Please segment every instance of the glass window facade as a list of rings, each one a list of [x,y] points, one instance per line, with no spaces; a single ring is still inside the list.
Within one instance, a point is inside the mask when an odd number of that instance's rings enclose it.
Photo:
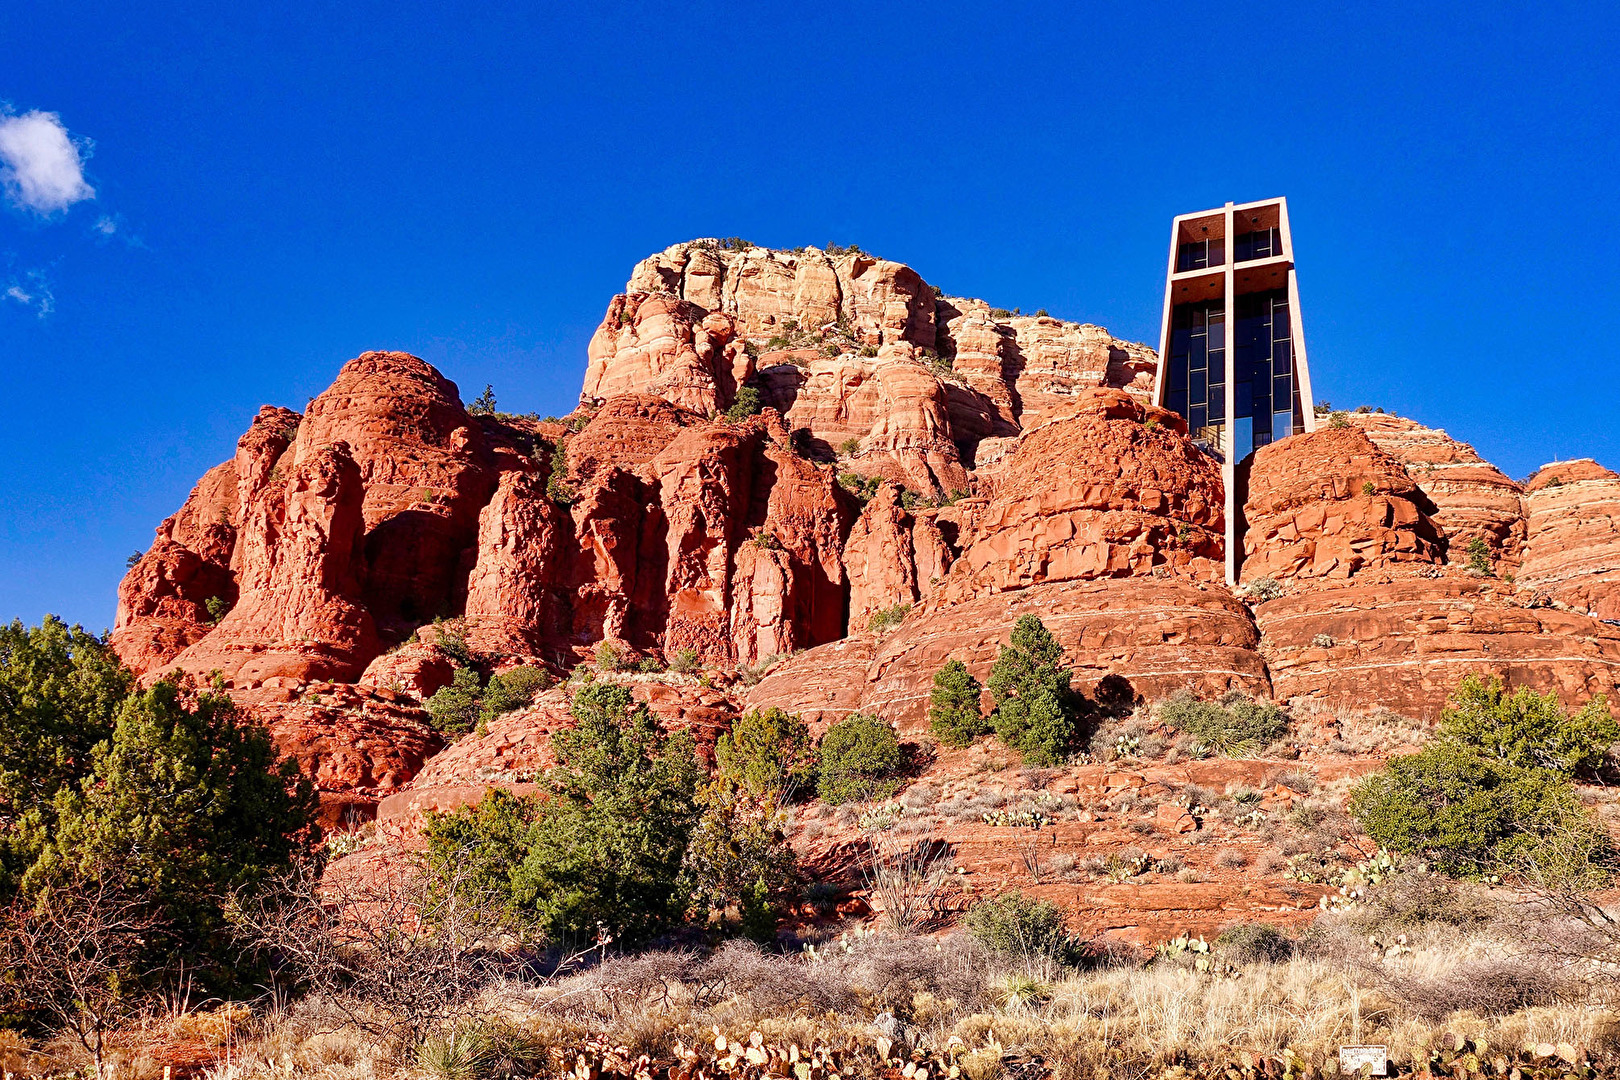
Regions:
[[[1185,417],[1194,438],[1218,444],[1220,428],[1224,425],[1225,411],[1226,334],[1224,303],[1217,300],[1175,306],[1173,310],[1165,405]]]
[[[1235,414],[1253,419],[1247,437],[1232,448],[1237,461],[1255,449],[1304,429],[1292,351],[1291,317],[1287,289],[1238,295],[1235,302],[1236,322],[1234,340]]]
[[[1176,272],[1180,272],[1224,265],[1225,256],[1224,239],[1205,239],[1178,244]]]
[[[1234,240],[1234,262],[1242,262],[1283,255],[1280,228],[1271,228],[1237,234]]]

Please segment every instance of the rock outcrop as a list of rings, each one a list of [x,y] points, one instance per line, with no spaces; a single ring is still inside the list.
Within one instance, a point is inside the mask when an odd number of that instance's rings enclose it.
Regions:
[[[1559,604],[1604,620],[1620,620],[1620,476],[1588,460],[1546,465],[1527,483],[1525,500],[1528,510],[1528,537],[1517,579],[1521,586],[1534,589]]]
[[[1249,473],[1242,571],[1243,579],[1349,578],[1363,570],[1405,563],[1434,563],[1440,560],[1446,538],[1430,516],[1434,507],[1399,462],[1355,428],[1327,426],[1264,446],[1254,455]]]
[[[1223,555],[1224,499],[1218,465],[1188,440],[1183,422],[1174,413],[1144,405],[1120,390],[1091,390],[1073,400],[1070,414],[1026,433],[993,473],[992,493],[943,588],[941,604],[1052,582],[1141,576],[1160,570],[1211,580],[1220,575]]]
[[[1397,417],[1367,413],[1263,448],[1245,468],[1243,581],[1277,584],[1236,594],[1224,584],[1224,494],[1219,463],[1191,443],[1181,418],[1146,404],[1157,358],[1099,328],[938,295],[913,269],[855,251],[775,251],[703,241],[675,246],[637,266],[591,341],[580,409],[562,421],[467,412],[454,385],[416,356],[376,351],[351,360],[303,415],[267,406],[226,461],[208,473],[121,583],[113,647],[142,676],[211,681],[216,673],[345,814],[384,803],[387,818],[466,803],[492,783],[520,789],[548,765],[549,733],[569,721],[562,688],[448,746],[428,728],[423,703],[469,662],[484,675],[523,662],[563,675],[608,641],[635,664],[703,664],[706,676],[625,675],[668,725],[698,728],[706,746],[740,708],[779,704],[821,728],[859,709],[878,713],[911,737],[923,732],[932,675],[954,657],[983,679],[1021,614],[1037,614],[1059,640],[1081,693],[1117,711],[1186,688],[1434,714],[1464,672],[1497,673],[1576,702],[1617,687],[1620,621],[1620,477],[1588,461],[1552,465],[1522,488],[1447,434]],[[1184,835],[1180,810],[1150,824],[1156,835]]]
[[[1493,558],[1511,570],[1521,556],[1526,537],[1526,515],[1521,486],[1479,456],[1472,445],[1456,441],[1444,432],[1392,414],[1378,413],[1349,413],[1346,420],[1367,434],[1374,444],[1398,460],[1434,506],[1432,518],[1448,539],[1448,561],[1467,565],[1470,540],[1481,539]]]

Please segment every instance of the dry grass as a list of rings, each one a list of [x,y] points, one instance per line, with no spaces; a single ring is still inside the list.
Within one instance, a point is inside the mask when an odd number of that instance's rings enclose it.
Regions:
[[[205,1080],[374,1080],[394,1076],[462,1080],[569,1073],[585,1046],[606,1046],[668,1062],[678,1045],[712,1044],[716,1027],[736,1040],[757,1031],[766,1045],[843,1048],[845,1076],[881,1073],[877,1024],[906,1052],[953,1054],[963,1076],[989,1078],[1010,1075],[1002,1062],[1043,1058],[1058,1077],[1156,1078],[1171,1063],[1222,1063],[1242,1051],[1271,1056],[1287,1049],[1319,1066],[1349,1041],[1386,1043],[1398,1063],[1421,1057],[1446,1033],[1481,1039],[1510,1050],[1528,1042],[1568,1043],[1611,1056],[1620,1022],[1612,979],[1593,989],[1537,952],[1535,920],[1524,907],[1503,908],[1503,898],[1422,875],[1399,875],[1352,909],[1323,916],[1294,942],[1270,933],[1266,949],[1255,947],[1256,928],[1237,927],[1217,941],[1208,970],[1198,970],[1190,954],[1143,963],[1095,961],[1091,969],[1036,968],[988,953],[961,933],[938,939],[861,933],[804,953],[772,954],[735,941],[708,954],[670,950],[611,960],[551,984],[509,979],[488,986],[474,1010],[476,1028],[450,1027],[431,1036],[447,1046],[472,1029],[477,1054],[386,1052],[344,1021],[342,1011],[311,999],[276,1015],[192,1014],[168,1021],[167,1034],[213,1044],[229,1038],[231,1057],[208,1071]],[[29,1055],[27,1042],[0,1032],[0,1062]],[[151,1065],[126,1058],[119,1077],[145,1078]]]

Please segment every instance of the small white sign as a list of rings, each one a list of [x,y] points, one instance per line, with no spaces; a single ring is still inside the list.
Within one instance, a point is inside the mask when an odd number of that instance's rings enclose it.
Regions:
[[[1382,1077],[1388,1075],[1388,1053],[1387,1046],[1374,1045],[1342,1046],[1338,1054],[1341,1074]]]

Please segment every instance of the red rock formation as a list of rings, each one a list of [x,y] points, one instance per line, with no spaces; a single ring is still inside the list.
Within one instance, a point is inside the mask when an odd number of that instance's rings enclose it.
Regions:
[[[1431,563],[1439,561],[1445,537],[1426,512],[1433,507],[1399,463],[1356,428],[1327,426],[1265,446],[1255,454],[1249,477],[1242,573],[1243,579],[1348,578],[1360,571],[1404,562]]]
[[[1192,445],[1178,416],[1140,403],[1118,389],[1083,392],[1071,405],[1072,414],[1023,435],[1015,451],[996,467],[993,494],[946,580],[942,604],[1047,582],[1144,575],[1159,567],[1208,579],[1221,573],[1224,498],[1217,464]]]
[[[616,297],[590,343],[582,400],[589,401],[630,394],[647,394],[704,414],[730,406],[740,386],[752,375],[752,358],[737,339],[733,321],[723,314],[713,314],[687,301],[642,292]]]
[[[1063,646],[1077,689],[1094,694],[1105,678],[1114,677],[1103,693],[1157,700],[1187,686],[1209,696],[1234,688],[1269,695],[1269,681],[1258,651],[1259,635],[1244,606],[1223,587],[1179,578],[1143,578],[1126,581],[1069,581],[990,595],[951,606],[911,612],[899,628],[872,646],[839,642],[800,654],[776,668],[744,697],[745,706],[776,706],[838,719],[857,708],[870,710],[914,733],[923,730],[933,675],[949,659],[961,660],[983,681],[1021,614],[1035,613]],[[858,695],[850,686],[869,647],[870,653]]]
[[[229,607],[237,598],[235,547],[243,508],[289,445],[300,417],[289,410],[265,406],[242,438],[235,457],[207,472],[183,507],[158,527],[156,541],[119,584],[119,604],[110,643],[124,663],[139,674],[163,665],[208,633],[214,620],[206,605],[212,597]]]
[[[1492,558],[1512,567],[1520,557],[1526,536],[1525,511],[1521,487],[1479,456],[1471,445],[1453,440],[1446,433],[1389,413],[1349,414],[1348,421],[1366,433],[1378,447],[1395,457],[1434,505],[1433,520],[1447,535],[1449,562],[1466,565],[1469,541],[1479,537],[1488,545]]]
[[[469,576],[464,610],[468,642],[481,652],[539,656],[569,633],[571,616],[564,556],[572,537],[572,520],[548,493],[541,473],[503,472],[494,495],[480,513],[476,561]]]
[[[1528,537],[1517,579],[1520,585],[1535,590],[1558,603],[1602,619],[1620,620],[1620,476],[1588,460],[1546,465],[1527,483]]]
[[[1265,643],[1263,652],[1279,699],[1304,698],[1355,709],[1384,708],[1432,720],[1462,677],[1470,673],[1503,676],[1511,684],[1556,691],[1567,704],[1579,705],[1596,693],[1606,693],[1613,702],[1620,677],[1620,628],[1580,615],[1525,604],[1524,596],[1503,583],[1430,568],[1426,577],[1404,569],[1364,571],[1347,583],[1302,590],[1257,606],[1256,618]]]
[[[360,471],[343,442],[312,451],[300,461],[281,485],[269,484],[248,509],[241,540],[250,553],[266,553],[264,558],[250,557],[241,579],[239,601],[212,632],[177,656],[170,668],[203,680],[218,670],[231,686],[251,687],[277,677],[306,682],[319,679],[352,680],[380,649],[371,617],[360,600],[363,486]]]
[[[345,364],[332,386],[311,402],[298,433],[297,460],[341,440],[349,445],[364,485],[365,573],[362,597],[381,629],[397,641],[421,622],[452,611],[462,556],[475,542],[479,515],[497,480],[483,430],[464,411],[455,386],[421,359],[403,353],[369,352]]]
[[[850,580],[849,623],[853,629],[863,628],[874,613],[902,604],[916,604],[930,595],[943,582],[953,557],[937,525],[928,517],[918,516],[901,507],[899,491],[886,483],[868,503],[848,536],[842,557]]]

